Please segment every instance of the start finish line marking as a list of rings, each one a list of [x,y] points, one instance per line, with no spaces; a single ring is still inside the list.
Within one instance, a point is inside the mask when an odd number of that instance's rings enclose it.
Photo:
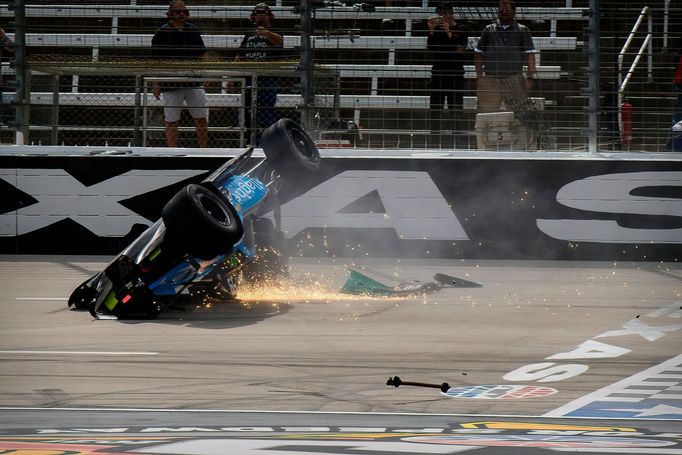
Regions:
[[[112,351],[48,351],[26,350],[0,350],[0,354],[27,354],[52,355],[50,354],[59,355],[114,355],[112,356],[121,355],[131,356],[138,355],[158,355],[158,352],[132,352],[118,351],[120,352]]]
[[[667,420],[682,420],[682,354],[650,368],[618,382],[586,395],[544,415],[544,417],[584,417],[619,418],[637,418],[642,419],[651,418]]]

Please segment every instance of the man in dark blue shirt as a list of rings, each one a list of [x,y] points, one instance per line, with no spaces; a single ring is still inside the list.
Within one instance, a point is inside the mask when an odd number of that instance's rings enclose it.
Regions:
[[[178,123],[180,119],[182,106],[185,102],[194,121],[198,143],[200,147],[208,147],[208,103],[202,82],[152,82],[152,92],[157,100],[163,95],[166,140],[169,147],[177,147]],[[166,15],[169,21],[159,29],[152,38],[152,57],[167,60],[198,60],[205,54],[206,48],[199,32],[191,23],[187,22],[189,11],[182,0],[172,0]]]
[[[247,32],[243,38],[236,61],[245,61],[266,63],[280,57],[283,44],[283,36],[270,30],[274,16],[269,6],[264,3],[259,3],[253,9],[249,19],[256,26],[255,30]],[[256,125],[259,132],[276,122],[275,107],[277,99],[277,78],[264,76],[257,78],[256,88],[257,92],[255,106],[252,102],[251,90],[246,90],[246,116],[245,123],[247,128],[251,128],[252,109],[256,109]],[[249,77],[246,82],[248,87],[252,87],[252,81]]]

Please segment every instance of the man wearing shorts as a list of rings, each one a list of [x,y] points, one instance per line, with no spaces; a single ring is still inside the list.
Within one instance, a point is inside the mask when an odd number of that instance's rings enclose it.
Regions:
[[[208,147],[208,104],[205,91],[202,82],[190,81],[180,81],[176,82],[152,82],[152,92],[156,99],[160,99],[163,94],[166,142],[169,147],[177,147],[178,127],[182,108],[185,103],[194,121],[198,143],[200,147]],[[197,60],[205,54],[206,48],[199,32],[191,23],[187,22],[189,12],[184,2],[180,0],[172,0],[166,13],[168,22],[159,29],[152,38],[152,56],[157,59],[172,60]]]

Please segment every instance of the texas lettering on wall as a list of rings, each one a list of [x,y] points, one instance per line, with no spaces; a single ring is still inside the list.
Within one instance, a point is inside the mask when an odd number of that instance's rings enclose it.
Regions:
[[[677,260],[682,252],[682,166],[665,162],[610,161],[594,163],[583,161],[540,160],[372,159],[325,158],[319,177],[302,194],[285,195],[282,210],[282,227],[291,245],[292,254],[353,256],[358,255],[465,258]],[[124,246],[127,238],[154,223],[166,201],[185,183],[201,180],[217,164],[215,159],[188,158],[186,168],[166,169],[162,158],[155,161],[159,168],[136,169],[134,158],[123,158],[129,167],[113,176],[105,158],[86,158],[62,168],[32,167],[0,166],[0,252],[55,253],[112,253]],[[69,163],[69,156],[59,161]]]

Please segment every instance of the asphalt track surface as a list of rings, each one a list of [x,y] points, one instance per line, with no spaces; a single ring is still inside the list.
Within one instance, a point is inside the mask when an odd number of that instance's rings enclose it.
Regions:
[[[75,286],[104,267],[109,257],[1,256],[0,261],[0,453],[33,454],[97,453],[216,454],[317,454],[457,453],[461,452],[517,454],[556,451],[591,453],[682,453],[682,265],[666,263],[337,259],[296,259],[290,278],[277,285],[243,290],[241,302],[194,302],[187,300],[154,320],[94,321],[88,312],[67,310],[66,299]],[[338,293],[348,276],[348,265],[363,270],[387,283],[430,281],[437,272],[481,283],[479,288],[444,288],[436,293],[404,298],[374,298]],[[450,386],[446,395],[437,388],[385,385],[388,378],[398,375],[404,381]]]

